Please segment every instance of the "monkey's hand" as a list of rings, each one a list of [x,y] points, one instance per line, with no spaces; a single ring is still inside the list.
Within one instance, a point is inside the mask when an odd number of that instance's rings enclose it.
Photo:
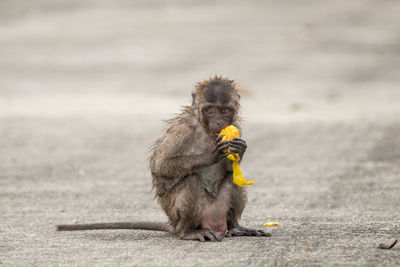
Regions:
[[[231,152],[228,151],[228,149],[231,145],[231,141],[221,141],[223,137],[223,134],[216,139],[216,144],[212,151],[211,152],[207,154],[207,156],[209,160],[210,165],[216,164],[217,163],[222,160],[226,158]]]
[[[242,139],[240,137],[239,130],[234,125],[230,125],[226,127],[219,133],[219,138],[218,137],[217,142],[221,141],[229,141],[230,144],[229,149],[232,154],[237,154],[232,157],[237,158],[237,155],[241,158],[239,160],[242,158],[247,147],[247,146],[246,142]],[[222,137],[222,139],[218,139],[221,137]],[[233,160],[233,158],[230,159]]]
[[[246,141],[240,138],[235,137],[235,138],[229,141],[230,145],[230,151],[231,153],[235,153],[239,154],[240,158],[241,159],[242,159],[247,147]]]

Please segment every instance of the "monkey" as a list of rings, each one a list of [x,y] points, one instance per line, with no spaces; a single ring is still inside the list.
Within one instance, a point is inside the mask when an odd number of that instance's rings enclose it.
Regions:
[[[108,223],[57,225],[56,229],[60,231],[71,230],[118,229],[136,229],[162,231],[171,233],[183,240],[214,241],[221,241],[224,237],[243,236],[267,237],[271,235],[263,230],[250,229],[240,225],[239,220],[247,202],[247,192],[245,188],[237,186],[233,182],[231,161],[226,158],[230,153],[238,153],[241,160],[247,148],[247,142],[241,138],[235,138],[231,140],[221,141],[224,136],[219,136],[220,131],[231,124],[241,130],[240,105],[240,96],[234,81],[220,76],[214,76],[195,85],[192,94],[192,105],[183,106],[181,112],[171,119],[166,121],[166,126],[160,138],[156,140],[150,148],[149,165],[155,197],[168,218],[168,222],[164,223],[144,222]]]

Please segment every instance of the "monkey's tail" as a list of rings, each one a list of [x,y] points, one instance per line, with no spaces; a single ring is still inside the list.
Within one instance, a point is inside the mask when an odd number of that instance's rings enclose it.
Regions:
[[[173,232],[172,227],[168,223],[154,222],[117,222],[113,223],[103,223],[81,224],[64,224],[56,225],[56,231],[66,231],[89,230],[95,230],[116,229],[128,229],[147,230],[160,231],[169,232]]]

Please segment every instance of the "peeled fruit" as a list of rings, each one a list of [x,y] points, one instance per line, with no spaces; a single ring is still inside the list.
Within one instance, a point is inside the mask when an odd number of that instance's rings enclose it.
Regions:
[[[247,181],[244,177],[241,171],[239,164],[240,157],[239,154],[235,153],[231,153],[226,157],[232,161],[233,175],[233,182],[237,185],[241,187],[253,184],[253,181]],[[224,136],[221,141],[230,140],[234,139],[235,137],[239,137],[239,131],[235,126],[231,125],[223,129],[219,134],[220,137],[220,135],[224,135]],[[228,148],[228,151],[230,151],[230,148]]]
[[[269,223],[265,223],[264,226],[268,227],[273,226],[277,226],[280,224],[277,222],[267,222]]]
[[[239,132],[239,131],[235,126],[231,125],[230,125],[226,127],[218,134],[220,135],[224,135],[224,138],[223,136],[222,141],[229,140],[231,140],[236,137],[240,137]]]

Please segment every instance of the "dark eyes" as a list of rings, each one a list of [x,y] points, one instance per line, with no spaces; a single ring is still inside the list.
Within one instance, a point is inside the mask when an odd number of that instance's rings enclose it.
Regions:
[[[230,109],[228,108],[222,108],[221,111],[222,114],[226,114],[230,112]]]
[[[211,116],[216,114],[217,112],[217,108],[212,106],[211,106],[207,108],[206,107],[205,111],[207,115]],[[231,112],[231,109],[224,107],[220,109],[220,113],[223,115],[227,114]]]
[[[206,110],[207,114],[211,115],[215,114],[216,111],[214,107],[208,107]]]

